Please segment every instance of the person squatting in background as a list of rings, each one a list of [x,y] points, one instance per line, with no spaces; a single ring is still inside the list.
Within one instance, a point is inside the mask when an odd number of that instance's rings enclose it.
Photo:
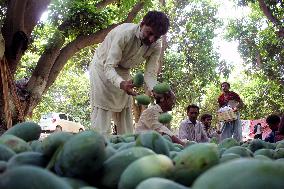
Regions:
[[[156,104],[150,106],[142,112],[142,113],[136,126],[136,133],[140,133],[151,130],[154,130],[158,132],[163,135],[167,135],[171,138],[173,142],[178,143],[182,145],[186,144],[173,134],[173,132],[167,128],[164,124],[160,123],[158,119],[161,114],[172,110],[175,104],[176,100],[175,94],[171,91],[168,92],[163,94],[156,94],[154,93],[153,95],[156,101]]]

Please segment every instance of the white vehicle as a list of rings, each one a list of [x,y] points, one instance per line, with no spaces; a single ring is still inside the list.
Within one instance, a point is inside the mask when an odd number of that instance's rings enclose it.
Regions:
[[[77,133],[85,130],[84,126],[79,123],[80,122],[74,121],[74,119],[72,117],[64,113],[47,113],[49,114],[42,115],[40,120],[39,124],[41,127],[43,133],[50,133],[56,131],[63,131],[73,133]]]

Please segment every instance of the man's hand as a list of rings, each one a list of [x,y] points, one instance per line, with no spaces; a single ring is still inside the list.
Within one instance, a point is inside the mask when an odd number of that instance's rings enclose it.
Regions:
[[[120,84],[120,89],[124,90],[128,95],[136,96],[138,94],[133,90],[134,86],[132,80],[127,80],[129,81],[122,81]]]
[[[237,112],[238,110],[238,108],[236,106],[234,109],[233,107],[233,112]]]

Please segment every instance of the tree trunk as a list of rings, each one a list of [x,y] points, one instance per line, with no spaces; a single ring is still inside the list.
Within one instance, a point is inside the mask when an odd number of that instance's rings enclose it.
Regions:
[[[5,75],[12,77],[8,80],[13,80],[9,86],[10,90],[6,96],[6,103],[10,103],[9,110],[12,114],[13,124],[17,123],[19,120],[17,119],[19,112],[15,110],[15,105],[18,105],[18,103],[14,103],[16,98],[12,95],[15,89],[13,89],[15,82],[13,78],[17,68],[20,64],[20,60],[28,46],[30,36],[40,17],[43,11],[46,9],[50,2],[50,0],[10,0],[8,2],[6,15],[3,26],[1,29],[5,42],[5,56],[8,62],[7,67],[7,71],[5,71]],[[1,128],[6,129],[7,125],[6,124],[5,114],[8,114],[8,110],[4,111],[4,99],[3,92],[0,94],[0,106],[1,104],[0,113],[1,116],[0,121]],[[2,81],[0,86],[3,91]]]
[[[284,36],[284,27],[282,25],[280,20],[279,20],[274,16],[273,15],[270,9],[266,4],[264,0],[258,0],[259,4],[259,6],[262,11],[269,21],[273,23],[276,28],[278,28],[278,32],[277,30],[276,33],[280,38],[283,38]]]

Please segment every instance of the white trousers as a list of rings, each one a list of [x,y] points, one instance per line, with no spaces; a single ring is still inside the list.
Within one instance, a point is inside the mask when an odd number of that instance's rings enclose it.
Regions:
[[[240,118],[240,114],[238,112],[237,114],[237,120],[236,120],[229,122],[224,123],[221,129],[221,141],[227,138],[232,138],[232,135],[234,139],[239,142],[242,141],[242,127]]]
[[[133,121],[131,107],[124,108],[121,112],[114,112],[96,107],[94,107],[92,112],[91,119],[91,123],[95,130],[102,134],[102,135],[107,136],[111,135],[111,120],[113,120],[117,130],[117,134],[121,135],[122,134],[133,133]]]

